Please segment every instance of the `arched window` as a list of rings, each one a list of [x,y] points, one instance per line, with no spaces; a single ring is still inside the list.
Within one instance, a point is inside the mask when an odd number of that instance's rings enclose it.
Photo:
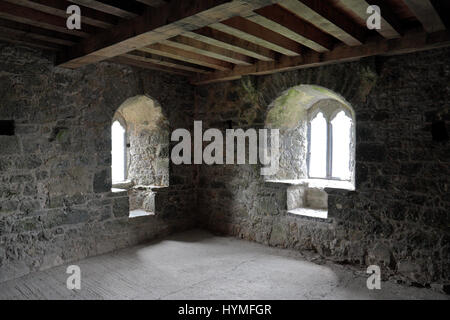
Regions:
[[[351,181],[351,159],[352,137],[352,119],[350,111],[343,107],[331,104],[329,105],[325,104],[317,107],[310,112],[309,131],[309,149],[308,158],[309,178],[314,178]]]
[[[111,129],[112,153],[112,183],[122,182],[126,180],[126,153],[126,131],[124,127],[117,120],[113,122]]]
[[[169,185],[169,124],[160,105],[152,99],[142,94],[128,99],[115,111],[111,128],[112,154],[111,164],[112,176],[112,188],[117,189],[127,190],[129,199],[129,218],[156,215],[156,194]]]
[[[279,144],[280,150],[279,169],[276,174],[264,178],[272,183],[278,183],[288,186],[286,190],[286,206],[288,213],[318,218],[328,218],[328,193],[325,189],[355,190],[355,123],[354,112],[350,104],[344,98],[325,88],[313,85],[299,85],[284,91],[277,99],[272,102],[266,117],[265,125],[269,128],[276,128],[280,129]]]

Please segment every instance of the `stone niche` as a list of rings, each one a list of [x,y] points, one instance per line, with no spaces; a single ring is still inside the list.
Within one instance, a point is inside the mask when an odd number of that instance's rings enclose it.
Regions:
[[[158,103],[146,96],[138,96],[127,99],[116,112],[113,118],[113,122],[118,121],[125,130],[126,143],[125,154],[125,181],[113,181],[113,188],[128,190],[129,200],[130,217],[132,217],[155,214],[155,197],[157,192],[169,185],[169,124]]]
[[[354,124],[354,112],[348,102],[337,94],[323,87],[308,85],[299,85],[285,91],[270,104],[265,123],[266,127],[279,129],[280,151],[279,171],[271,176],[264,176],[266,182],[279,184],[286,187],[287,203],[287,209],[290,214],[326,219],[328,215],[328,196],[325,188],[335,189],[354,190],[355,147],[354,140],[355,133]],[[327,111],[331,115],[334,111],[339,109],[346,110],[353,121],[351,131],[352,138],[350,147],[350,180],[311,179],[309,175],[308,161],[309,143],[310,143],[308,135],[312,111],[319,109]]]

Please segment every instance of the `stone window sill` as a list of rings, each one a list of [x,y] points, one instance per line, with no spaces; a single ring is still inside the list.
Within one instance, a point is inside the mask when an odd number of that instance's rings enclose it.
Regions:
[[[354,185],[349,181],[330,180],[322,179],[287,179],[285,180],[266,180],[266,184],[267,183],[279,184],[289,186],[295,185],[296,186],[302,186],[310,188],[315,188],[323,190],[327,188],[330,189],[336,189],[354,191],[355,189]]]
[[[132,181],[128,180],[125,181],[115,182],[112,183],[112,188],[115,189],[122,189],[127,190],[132,188],[133,186],[133,185]]]
[[[329,221],[328,214],[326,209],[303,208],[302,208],[298,208],[294,209],[288,210],[288,213],[293,215],[312,219],[313,220],[324,222]]]
[[[150,190],[155,192],[155,191],[168,188],[168,186],[150,185],[136,185],[132,186],[132,189],[141,190]]]
[[[129,217],[130,219],[135,218],[149,216],[155,216],[155,213],[137,209],[138,210],[134,210],[130,211]]]
[[[114,188],[115,187],[111,188],[111,192],[113,196],[124,196],[128,195],[128,193],[126,189]]]

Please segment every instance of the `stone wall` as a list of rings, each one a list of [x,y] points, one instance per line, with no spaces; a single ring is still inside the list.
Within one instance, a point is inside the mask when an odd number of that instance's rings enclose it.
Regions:
[[[157,72],[146,71],[104,62],[73,71],[54,67],[52,54],[0,43],[0,120],[16,120],[15,136],[0,136],[0,281],[59,264],[106,252],[198,225],[214,231],[274,246],[315,251],[327,258],[356,265],[380,264],[384,277],[391,276],[421,285],[450,283],[450,250],[448,181],[450,157],[448,143],[433,142],[430,123],[438,119],[449,120],[448,103],[449,96],[450,50],[444,49],[387,58],[370,58],[358,62],[338,64],[234,81],[193,88],[185,79]],[[286,186],[264,182],[258,165],[169,165],[169,188],[163,188],[155,194],[155,216],[128,219],[129,204],[127,192],[110,192],[111,182],[110,127],[113,114],[126,99],[144,94],[158,102],[169,123],[169,129],[186,128],[192,132],[193,120],[203,120],[203,128],[263,128],[269,105],[283,92],[299,84],[320,85],[341,95],[354,107],[356,118],[356,192],[328,190],[329,219],[322,220],[291,215],[286,210]],[[299,177],[305,169],[298,170]]]
[[[185,79],[158,72],[147,71],[104,62],[77,70],[70,70],[54,67],[52,54],[32,49],[0,43],[0,120],[14,120],[16,128],[15,136],[0,136],[0,281],[20,276],[27,273],[89,256],[103,253],[191,227],[193,208],[196,202],[193,180],[193,168],[188,166],[170,167],[170,187],[158,192],[156,199],[156,215],[152,216],[129,219],[129,200],[126,192],[111,193],[111,154],[110,127],[114,113],[125,100],[136,95],[147,95],[159,103],[172,128],[192,126],[194,90]]]
[[[420,285],[441,285],[450,283],[450,233],[449,176],[450,156],[448,143],[433,141],[430,126],[431,119],[439,117],[449,121],[448,102],[450,95],[450,49],[442,49],[393,57],[370,58],[355,62],[325,66],[202,86],[196,89],[196,120],[203,120],[203,128],[262,128],[270,103],[287,89],[300,84],[318,85],[330,89],[345,98],[354,109],[356,120],[356,192],[329,190],[328,201],[329,218],[325,220],[314,219],[288,214],[286,210],[286,187],[267,183],[260,174],[258,165],[216,165],[199,167],[198,202],[198,222],[210,230],[274,246],[294,248],[300,250],[314,250],[324,257],[343,263],[358,265],[362,268],[370,264],[380,264],[384,279],[389,276]]]

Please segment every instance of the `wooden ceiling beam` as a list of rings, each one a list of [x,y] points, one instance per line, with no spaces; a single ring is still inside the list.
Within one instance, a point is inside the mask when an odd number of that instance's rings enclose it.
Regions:
[[[49,42],[67,46],[70,46],[74,44],[78,41],[78,38],[73,36],[37,27],[28,25],[29,24],[24,24],[13,21],[2,19],[0,19],[0,26],[6,28],[17,30],[26,33],[28,37],[38,39]]]
[[[66,12],[67,8],[74,3],[64,0],[7,0],[5,1],[19,5],[37,10],[44,12],[67,19],[68,16]],[[116,17],[84,6],[80,6],[82,14],[82,24],[86,24],[105,29],[113,26],[119,23],[120,19]]]
[[[21,6],[4,1],[0,1],[0,17],[9,20],[27,24],[47,29],[61,32],[80,37],[89,37],[89,33],[93,33],[99,30],[98,29],[90,26],[84,26],[83,31],[75,30],[69,30],[66,25],[66,19],[37,10]]]
[[[166,4],[166,1],[162,0],[135,0],[146,5],[154,7],[158,7]]]
[[[198,85],[212,83],[222,81],[238,79],[244,75],[260,75],[302,68],[319,66],[326,64],[343,62],[356,60],[365,57],[377,55],[386,55],[403,54],[418,51],[450,46],[450,32],[446,30],[429,34],[424,32],[418,33],[408,33],[404,37],[396,39],[374,39],[366,42],[364,45],[351,47],[344,45],[337,46],[329,52],[323,53],[318,53],[311,50],[303,55],[295,57],[284,56],[278,61],[269,62],[261,61],[252,66],[236,66],[234,70],[226,72],[215,72],[209,75],[198,76],[191,79],[192,83]]]
[[[170,46],[163,44],[154,44],[149,46],[138,49],[138,51],[142,51],[178,60],[211,68],[224,71],[233,69],[233,64],[220,60],[206,56],[182,49]]]
[[[405,3],[418,19],[421,23],[424,29],[425,30],[430,33],[442,30],[446,28],[439,15],[429,0],[404,0]],[[446,13],[449,14],[449,12]]]
[[[369,14],[367,14],[367,8],[371,5],[376,5],[380,6],[381,12],[381,29],[376,31],[384,37],[388,39],[398,38],[402,35],[403,31],[399,23],[388,7],[383,3],[377,0],[339,0],[339,3],[343,5],[347,9],[352,11],[364,21],[367,21]]]
[[[5,41],[19,44],[23,44],[29,46],[55,51],[63,50],[63,46],[55,43],[34,37],[30,36],[30,34],[26,32],[1,26],[0,27],[0,39]]]
[[[450,14],[448,14],[450,11],[450,1],[435,0],[431,0],[431,2],[436,11],[439,15],[442,21],[447,29],[450,29]]]
[[[71,2],[78,5],[82,5],[90,8],[96,10],[122,18],[126,19],[130,19],[138,17],[140,12],[144,9],[142,3],[137,3],[133,1],[113,0],[104,1],[96,0],[68,0]]]
[[[303,19],[281,6],[276,4],[268,7],[258,9],[254,11],[257,15],[250,18],[250,20],[279,33],[286,37],[298,42],[307,47],[319,52],[323,52],[332,49],[336,39],[325,33],[307,21]]]
[[[228,33],[267,48],[285,55],[294,56],[298,55],[302,53],[303,46],[297,42],[290,39],[278,33],[264,27],[254,22],[239,16],[234,17],[209,26],[223,32]]]
[[[147,69],[160,71],[178,75],[185,76],[185,77],[192,76],[192,73],[177,69],[171,68],[148,62],[144,61],[137,60],[133,58],[130,58],[126,56],[117,56],[109,59],[108,61],[121,64]]]
[[[245,14],[253,10],[273,2],[273,0],[196,0],[189,1],[180,0],[172,0],[167,4],[157,8],[146,7],[141,16],[131,20],[124,22],[113,28],[84,40],[63,53],[58,60],[61,67],[75,68],[100,61],[135,50],[202,27],[228,18],[240,14]]]
[[[382,19],[383,20],[388,23],[390,27],[394,29],[400,36],[404,34],[405,30],[400,20],[399,21],[398,15],[395,14],[392,9],[389,5],[386,0],[366,0],[369,5],[376,5],[380,7]],[[382,29],[380,30],[383,30],[383,26],[382,24]]]
[[[359,25],[351,19],[344,13],[331,6],[327,3],[323,1],[311,0],[284,0],[280,2],[280,6],[281,6],[314,25],[318,28],[340,40],[350,46],[361,45],[365,40],[365,34],[367,29]]]
[[[211,73],[211,69],[208,70],[188,65],[182,64],[179,62],[172,60],[166,59],[162,57],[156,57],[152,55],[150,57],[142,52],[134,52],[122,55],[120,56],[141,61],[148,62],[166,67],[183,70],[196,73],[203,74]]]
[[[213,29],[209,27],[203,27],[203,28],[196,30],[192,32],[187,32],[182,35],[195,39],[230,50],[252,57],[259,60],[266,61],[272,61],[276,59],[277,53],[271,50],[253,43],[223,32]]]
[[[213,45],[194,39],[180,35],[160,43],[164,44],[200,54],[211,57],[217,59],[240,65],[249,65],[253,64],[254,60],[248,56],[228,50],[218,46]]]

